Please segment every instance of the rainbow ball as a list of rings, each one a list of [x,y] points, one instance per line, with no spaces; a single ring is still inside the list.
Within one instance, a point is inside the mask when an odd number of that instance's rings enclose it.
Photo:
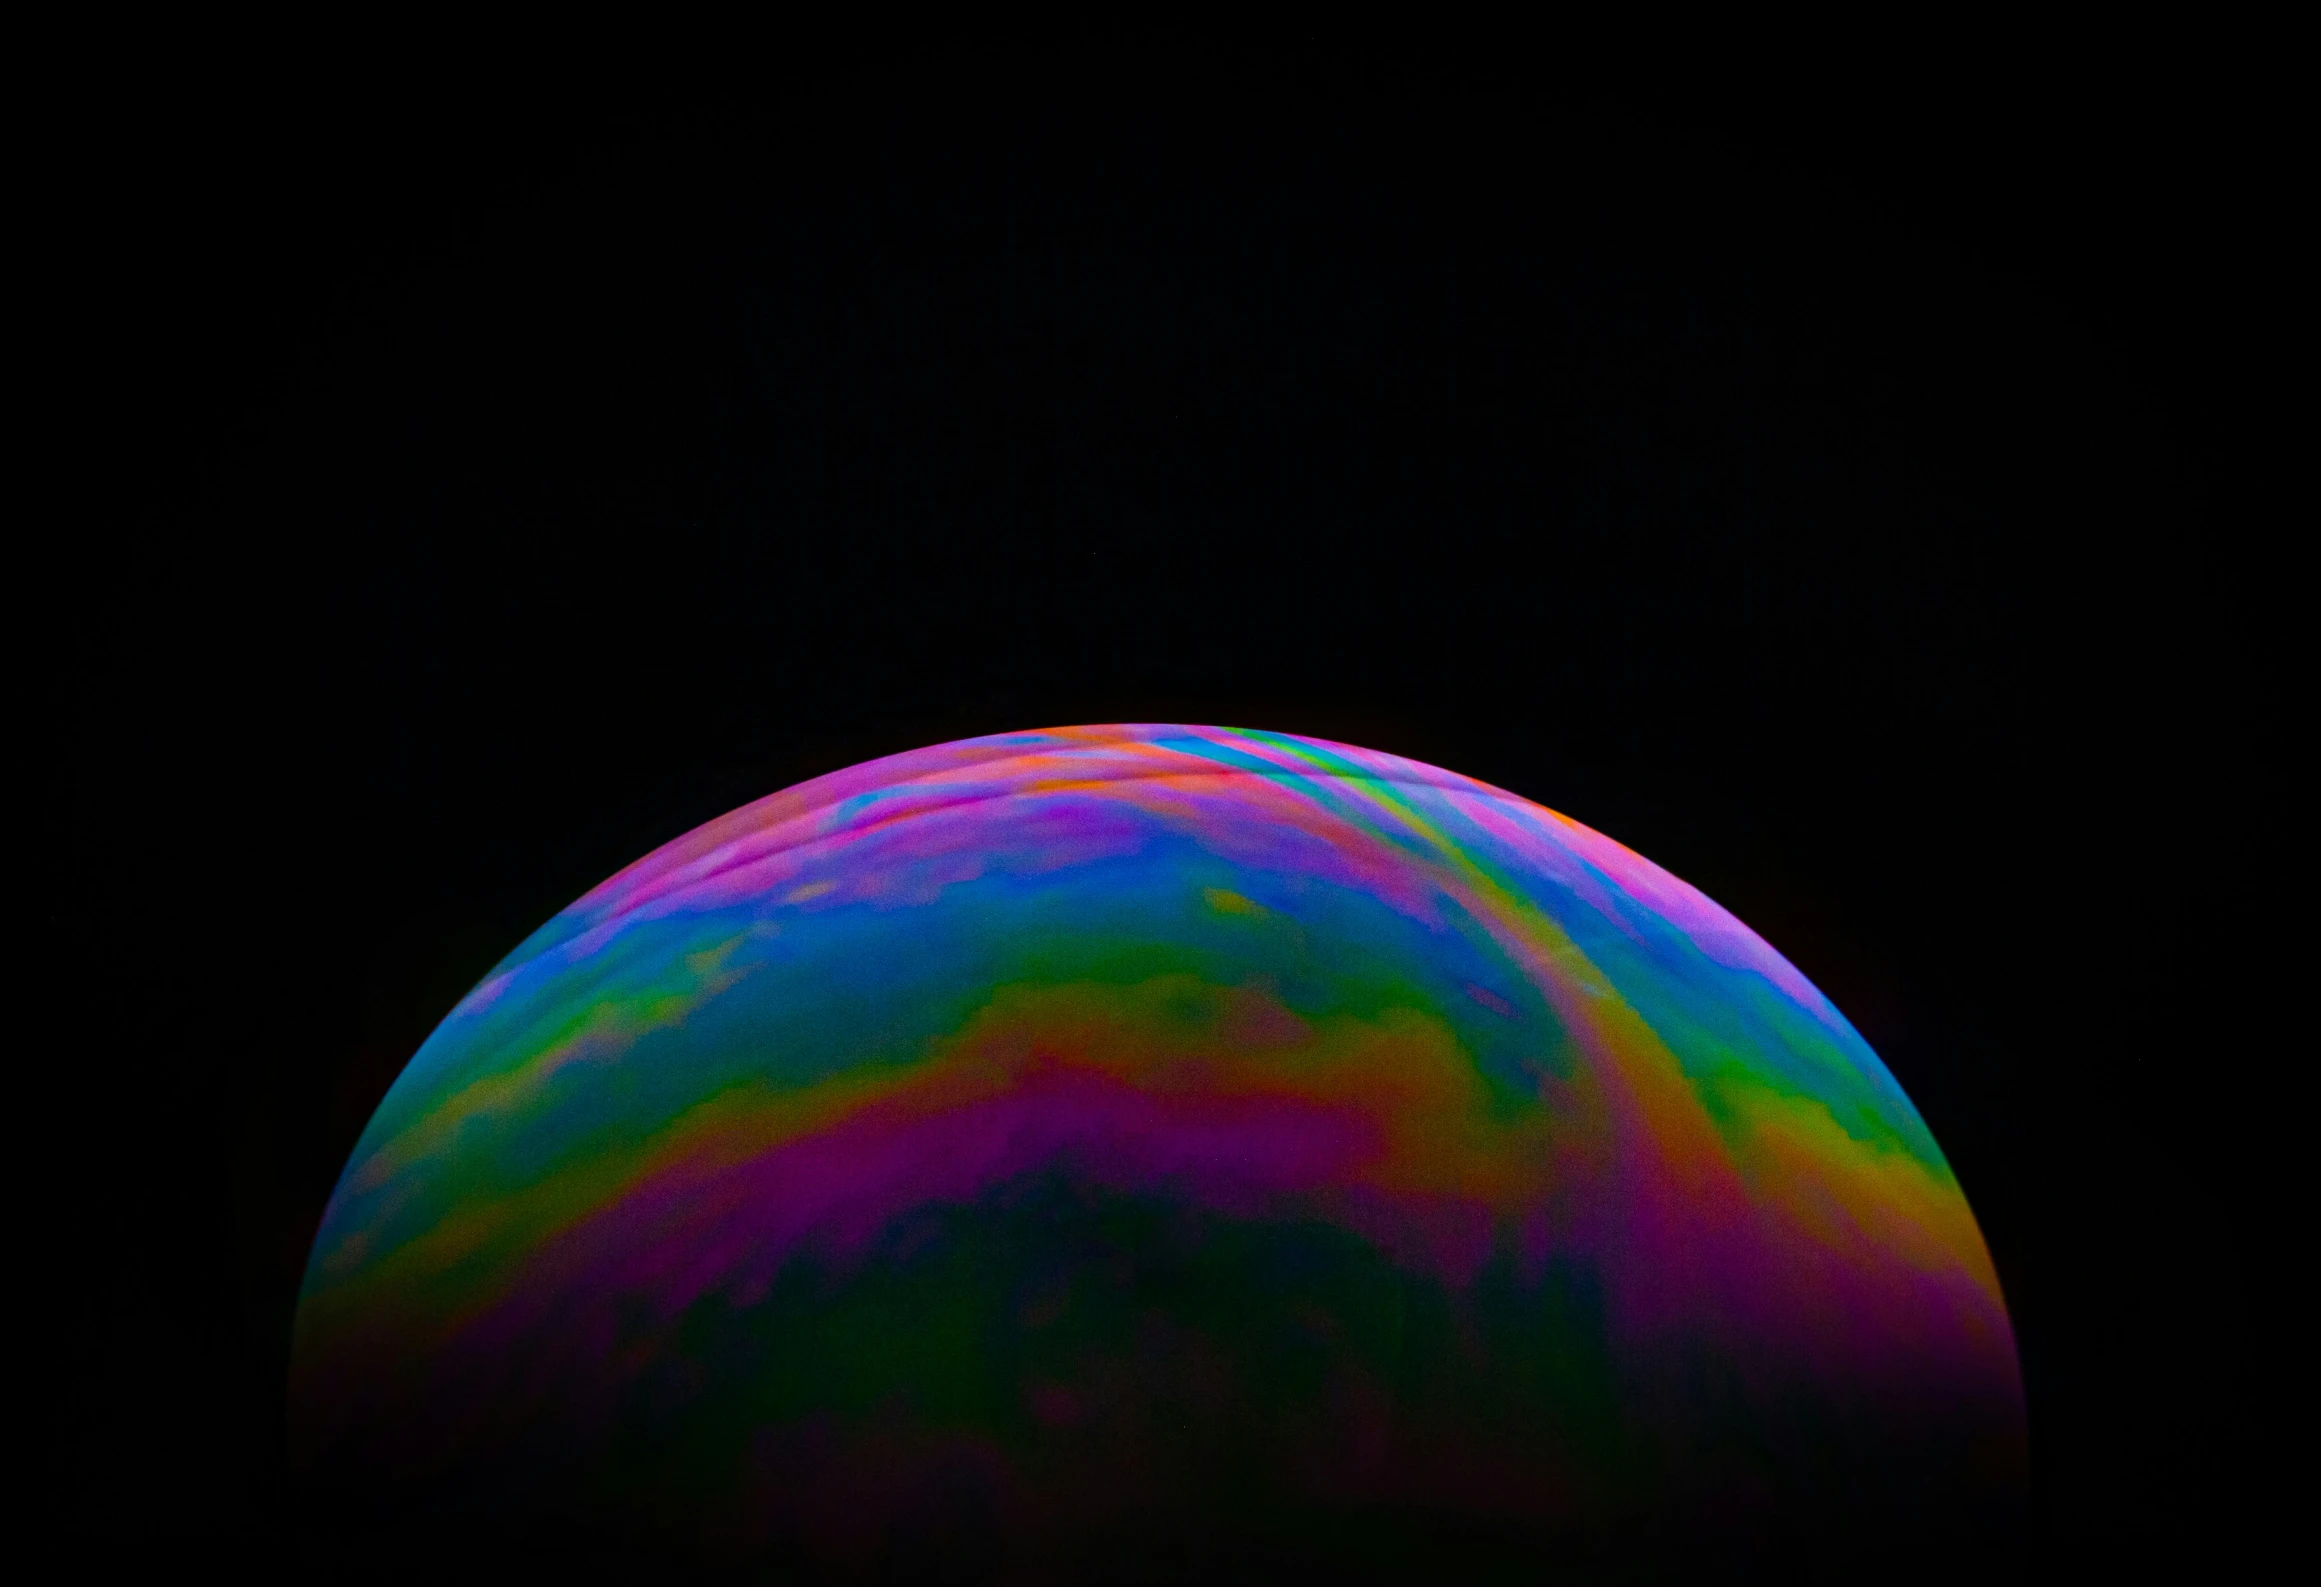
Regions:
[[[1792,1549],[1822,1526],[1865,1517],[1903,1539],[2005,1508],[2022,1484],[2024,1417],[2014,1338],[1989,1254],[1955,1176],[1895,1078],[1825,996],[1730,913],[1614,840],[1504,791],[1400,757],[1281,733],[1119,725],[982,737],[871,762],[751,803],[644,857],[555,916],[466,996],[412,1058],[365,1129],[321,1221],[297,1311],[291,1382],[293,1468],[314,1512],[376,1533],[797,1576],[1198,1579],[1322,1564],[1351,1575],[1590,1561],[1676,1546]]]

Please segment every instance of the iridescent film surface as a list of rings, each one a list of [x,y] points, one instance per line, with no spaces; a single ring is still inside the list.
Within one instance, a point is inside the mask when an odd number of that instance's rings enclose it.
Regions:
[[[1023,733],[948,744],[840,771],[738,809],[633,864],[552,919],[466,996],[409,1063],[359,1140],[312,1248],[291,1374],[294,1459],[308,1476],[425,1507],[551,1515],[703,1559],[871,1570],[909,1555],[1067,1572],[1106,1548],[1362,1550],[1414,1535],[1555,1540],[1671,1517],[1716,1521],[2006,1489],[2020,1472],[2023,1415],[2013,1339],[1989,1255],[1960,1187],[1910,1100],[1839,1011],[1763,941],[1701,893],[1603,835],[1498,789],[1395,756],[1270,732],[1136,725]]]

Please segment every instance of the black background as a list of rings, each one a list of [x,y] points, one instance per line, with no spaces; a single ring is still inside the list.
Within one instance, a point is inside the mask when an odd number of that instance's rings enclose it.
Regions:
[[[1206,720],[1339,737],[1452,766],[1584,819],[1702,886],[1769,937],[1852,1016],[1924,1111],[1983,1220],[2019,1326],[2036,1440],[2031,1554],[2058,1566],[2171,1542],[2229,1546],[2252,1432],[2233,1148],[2178,1107],[2233,1046],[2208,919],[2248,877],[2180,836],[2225,807],[2231,853],[2254,839],[2245,687],[2216,682],[2245,183],[2224,87],[2066,50],[1882,43],[1840,71],[1772,46],[1745,71],[1712,40],[1678,56],[1532,39],[862,35],[561,60],[336,44],[296,71],[208,38],[223,67],[190,72],[159,46],[59,109],[30,151],[52,187],[39,421],[71,483],[22,566],[54,727],[45,925],[63,1092],[32,1147],[62,1154],[60,1526],[80,1542],[309,1569],[281,1495],[280,1380],[305,1245],[348,1148],[400,1063],[470,982],[564,902],[649,848],[759,793],[871,756],[983,731],[1091,720]]]

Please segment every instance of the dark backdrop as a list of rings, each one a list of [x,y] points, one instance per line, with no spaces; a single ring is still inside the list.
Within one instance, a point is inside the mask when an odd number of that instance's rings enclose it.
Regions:
[[[515,56],[459,72],[178,75],[152,61],[54,122],[65,356],[46,392],[78,480],[24,589],[55,670],[53,960],[65,1159],[63,1526],[98,1548],[139,1541],[263,1563],[297,1558],[280,1491],[281,1372],[304,1249],[346,1152],[399,1065],[466,986],[550,913],[638,854],[755,795],[863,758],[970,733],[1088,720],[1206,720],[1342,737],[1477,774],[1591,823],[1705,887],[1825,987],[1892,1065],[1954,1162],[1992,1245],[2020,1332],[2034,1420],[2037,1546],[2061,1558],[2234,1535],[2243,1322],[2230,1145],[2190,1132],[2164,1079],[2215,1059],[2196,916],[2219,887],[2153,824],[2211,791],[2237,718],[2196,667],[2217,561],[2215,362],[2231,215],[2193,104],[2043,58],[1737,72],[1712,49],[1650,68],[1542,41],[1227,41],[846,40],[573,70]]]

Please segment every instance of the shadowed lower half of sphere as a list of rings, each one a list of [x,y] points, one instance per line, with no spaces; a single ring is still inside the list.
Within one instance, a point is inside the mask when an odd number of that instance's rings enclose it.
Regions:
[[[326,1213],[303,1286],[292,1368],[292,1455],[308,1512],[380,1545],[462,1550],[795,1575],[1195,1579],[1322,1565],[1350,1576],[1628,1567],[1688,1550],[1826,1564],[1832,1535],[1881,1537],[1886,1567],[2003,1523],[2022,1485],[2023,1419],[2013,1338],[1987,1252],[1958,1184],[1913,1107],[1859,1035],[1797,971],[1706,897],[1603,836],[1502,791],[1401,758],[1286,735],[1147,725],[1028,733],[941,746],[840,772],[747,806],[644,858],[562,912],[475,988],[412,1059],[362,1136]]]

